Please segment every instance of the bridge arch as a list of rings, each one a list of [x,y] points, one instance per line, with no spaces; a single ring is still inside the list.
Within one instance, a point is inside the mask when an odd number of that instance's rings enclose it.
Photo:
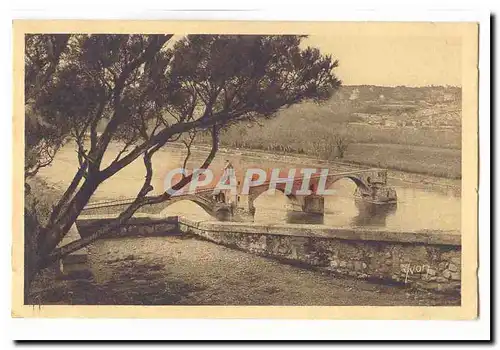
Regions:
[[[255,215],[255,201],[263,194],[269,191],[268,184],[260,186],[250,187],[248,195],[248,206],[251,213]],[[293,206],[300,206],[301,204],[297,197],[293,194],[285,194],[284,189],[278,187],[274,190],[281,192],[287,200],[287,202]]]
[[[362,177],[354,175],[348,175],[334,176],[328,177],[325,185],[325,189],[329,189],[333,184],[339,181],[344,179],[348,179],[352,181],[357,187],[360,191],[365,192],[371,192],[370,184],[371,180],[369,173],[366,179]]]
[[[225,206],[220,206],[215,200],[202,196],[194,194],[186,194],[188,195],[183,195],[171,197],[166,203],[161,213],[164,214],[167,208],[173,204],[183,201],[188,201],[194,203],[208,214],[211,216],[220,220],[225,220],[228,215],[230,215],[230,209]]]

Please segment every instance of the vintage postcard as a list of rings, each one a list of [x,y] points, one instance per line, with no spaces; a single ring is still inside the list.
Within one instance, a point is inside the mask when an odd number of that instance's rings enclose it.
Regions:
[[[14,21],[14,132],[13,317],[257,318],[370,319],[472,319],[477,317],[478,69],[478,23],[461,22],[315,22],[65,21]]]

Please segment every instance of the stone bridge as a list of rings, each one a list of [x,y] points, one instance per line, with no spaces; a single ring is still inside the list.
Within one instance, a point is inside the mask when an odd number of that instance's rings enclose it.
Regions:
[[[217,200],[213,193],[213,189],[205,189],[192,194],[186,194],[174,195],[167,201],[149,206],[151,207],[145,206],[138,212],[154,212],[158,213],[164,210],[169,206],[180,201],[190,201],[196,204],[210,215],[219,220],[224,221],[232,218],[234,206],[230,202]],[[83,214],[86,215],[99,213],[100,214],[107,214],[118,213],[123,210],[135,200],[135,198],[129,198],[125,199],[108,201],[101,201],[90,203],[83,209]]]
[[[313,174],[309,180],[309,195],[304,195],[303,185],[304,177],[297,177],[289,181],[277,183],[275,189],[285,194],[294,210],[314,214],[318,214],[322,215],[324,212],[324,194],[320,191],[327,190],[333,183],[346,178],[351,180],[356,184],[357,188],[355,195],[360,199],[371,202],[375,204],[381,204],[396,203],[397,197],[395,190],[387,186],[387,170],[379,169],[369,169],[365,170],[327,174]],[[254,216],[255,210],[254,202],[259,196],[269,190],[270,180],[262,184],[250,187],[246,200],[238,200],[238,207],[242,208]]]
[[[276,183],[276,190],[283,192],[289,200],[292,210],[313,214],[324,215],[324,194],[320,191],[327,189],[336,181],[346,178],[350,179],[357,185],[356,196],[360,199],[377,204],[395,203],[397,199],[395,190],[387,186],[387,170],[379,169],[370,169],[349,172],[326,174],[314,174],[310,176],[308,189],[309,194],[304,194],[303,182],[305,177],[298,177]],[[226,194],[222,197],[214,195],[212,188],[200,190],[193,194],[183,194],[175,195],[165,202],[156,205],[157,213],[174,203],[185,200],[194,202],[210,215],[221,221],[229,220],[238,210],[253,216],[255,212],[254,201],[262,194],[269,190],[271,181],[268,181],[257,185],[251,185],[247,195],[232,195]],[[131,203],[133,199],[116,201],[100,202],[89,204],[85,209],[86,214],[93,209],[100,209],[110,207],[124,206]],[[241,184],[238,192],[241,193]]]
[[[198,191],[194,194],[184,194],[173,196],[166,202],[165,201],[164,210],[169,206],[177,202],[187,200],[195,203],[210,215],[222,221],[229,220],[232,216],[234,207],[231,202],[227,200],[227,198],[223,201],[217,200],[212,188],[207,190]]]

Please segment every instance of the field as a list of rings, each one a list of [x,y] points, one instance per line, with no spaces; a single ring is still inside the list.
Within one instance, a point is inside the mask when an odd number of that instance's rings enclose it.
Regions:
[[[375,166],[414,173],[454,179],[461,179],[461,167],[460,134],[452,130],[415,129],[409,128],[393,129],[364,125],[356,125],[341,123],[334,123],[324,124],[311,122],[305,118],[296,124],[290,124],[279,117],[273,120],[265,121],[263,126],[236,125],[225,131],[221,137],[221,146],[232,148],[253,149],[275,152],[302,154],[328,160],[338,160],[338,153],[335,147],[335,136],[339,134],[349,140],[349,144],[342,161],[369,166]],[[208,139],[200,136],[199,143],[209,143]]]
[[[461,178],[461,150],[432,148],[407,145],[381,144],[352,144],[345,157],[346,161],[354,163],[403,171],[455,179]],[[366,155],[369,155],[368,159]]]

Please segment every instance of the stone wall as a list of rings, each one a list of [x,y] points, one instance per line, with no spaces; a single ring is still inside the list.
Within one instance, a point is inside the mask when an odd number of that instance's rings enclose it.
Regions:
[[[195,221],[182,217],[166,217],[138,214],[116,231],[104,238],[131,236],[152,236],[175,235],[189,233],[219,244],[251,253],[330,272],[334,274],[406,285],[413,287],[445,292],[459,292],[461,285],[461,238],[458,232],[439,232],[433,231],[397,232],[363,229],[333,228],[322,225],[278,224],[274,225],[240,222]],[[80,234],[83,238],[114,218],[114,216],[79,216],[76,225]]]
[[[163,217],[150,214],[146,215],[137,214],[128,220],[126,224],[122,225],[119,229],[114,231],[110,234],[101,238],[111,238],[137,236],[139,237],[152,236],[175,235],[182,234],[179,229],[177,216],[169,217]],[[76,225],[81,236],[84,237],[94,232],[99,228],[109,223],[114,220],[115,216],[103,215],[81,215],[77,220]]]
[[[194,234],[216,243],[256,254],[314,267],[321,270],[326,270],[336,274],[400,284],[404,284],[414,287],[447,292],[459,292],[461,284],[461,254],[460,235],[455,232],[429,232],[425,231],[404,233],[358,229],[339,229],[316,225],[262,225],[251,223],[198,222],[180,217],[179,224],[181,231]]]
[[[118,200],[113,201],[109,201],[109,204],[97,203],[91,203],[86,206],[81,212],[81,216],[97,216],[108,217],[119,214],[128,208],[130,204],[135,198],[130,199]],[[146,205],[140,208],[136,213],[141,214],[155,216],[155,214],[160,213],[166,207],[166,203],[156,203],[158,204]]]

